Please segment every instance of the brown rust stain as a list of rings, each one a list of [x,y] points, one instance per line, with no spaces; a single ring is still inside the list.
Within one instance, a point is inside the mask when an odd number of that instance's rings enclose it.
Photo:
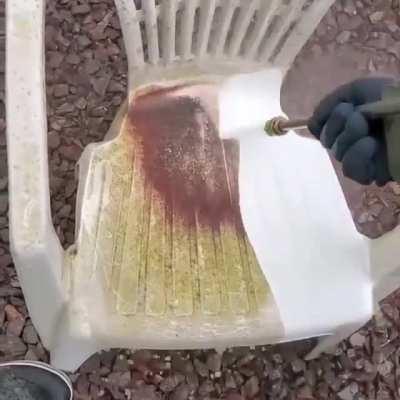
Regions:
[[[146,180],[159,194],[168,209],[181,217],[188,226],[193,226],[196,222],[206,226],[218,230],[221,223],[229,223],[241,234],[245,235],[239,204],[238,176],[239,146],[235,140],[221,140],[214,122],[194,90],[192,95],[180,94],[181,87],[160,89],[138,96],[129,112],[130,122],[134,128],[130,130],[135,136],[135,141],[141,148],[142,165]]]
[[[96,252],[96,268],[104,272],[106,287],[110,289],[110,299],[118,314],[126,316],[151,317],[169,316],[173,318],[192,317],[215,330],[220,322],[234,321],[239,326],[248,326],[260,310],[273,312],[273,321],[279,322],[279,316],[268,285],[244,229],[239,206],[238,174],[239,170],[239,147],[236,141],[220,140],[217,129],[218,125],[216,87],[197,85],[147,91],[138,94],[131,108],[118,137],[98,149],[92,166],[91,183],[101,170],[105,180],[98,224],[93,226],[97,233],[96,241],[92,240],[88,232],[83,233],[81,243],[86,246],[86,255],[90,260]],[[216,322],[215,316],[223,318],[215,325],[209,325],[209,321]],[[91,195],[84,197],[90,203]]]

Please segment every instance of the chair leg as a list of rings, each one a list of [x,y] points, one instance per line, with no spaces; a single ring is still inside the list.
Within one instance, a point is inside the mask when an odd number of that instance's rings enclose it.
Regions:
[[[306,360],[311,360],[317,358],[324,353],[332,354],[335,350],[338,344],[349,337],[364,324],[353,324],[355,325],[345,326],[338,330],[332,335],[321,337],[318,341],[318,343],[311,352],[306,355]]]
[[[394,291],[400,287],[400,225],[397,228],[377,239],[371,241],[371,251],[370,255],[371,259],[371,271],[374,287],[374,298],[377,303],[382,300]]]
[[[103,349],[100,345],[92,340],[86,340],[81,338],[77,339],[72,337],[64,337],[59,342],[59,344],[50,350],[51,365],[63,371],[74,372],[89,358],[94,354]]]

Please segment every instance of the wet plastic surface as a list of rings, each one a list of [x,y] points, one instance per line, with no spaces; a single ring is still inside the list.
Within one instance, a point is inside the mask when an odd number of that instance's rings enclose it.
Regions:
[[[182,95],[179,88],[172,88],[138,96],[123,119],[119,134],[112,142],[101,145],[91,154],[88,169],[89,175],[84,187],[79,239],[77,245],[77,258],[71,262],[76,264],[72,287],[76,298],[89,310],[105,308],[97,292],[102,289],[109,315],[104,319],[113,318],[113,329],[122,329],[126,335],[134,335],[146,347],[192,347],[220,341],[240,344],[277,339],[283,332],[272,294],[248,239],[241,219],[238,184],[239,145],[235,140],[220,140],[215,122],[201,105],[202,99],[196,96],[196,91],[205,87],[194,85]],[[101,329],[97,312],[93,312],[94,318],[90,317],[98,333]],[[94,266],[89,272],[86,266],[90,261]],[[93,284],[100,285],[94,291]],[[90,299],[83,293],[91,293]],[[217,98],[213,104],[217,109]]]

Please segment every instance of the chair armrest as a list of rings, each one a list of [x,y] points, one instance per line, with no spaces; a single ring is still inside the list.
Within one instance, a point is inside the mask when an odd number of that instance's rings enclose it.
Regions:
[[[57,320],[57,316],[63,304],[62,275],[63,252],[51,220],[48,168],[44,57],[44,19],[45,1],[8,0],[7,5],[6,66],[7,136],[9,180],[10,226],[10,236],[11,250],[32,319],[45,343],[49,345]]]

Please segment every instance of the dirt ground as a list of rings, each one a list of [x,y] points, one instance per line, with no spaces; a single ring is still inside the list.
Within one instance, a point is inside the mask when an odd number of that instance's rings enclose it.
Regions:
[[[338,346],[334,354],[308,362],[303,358],[313,343],[309,341],[253,349],[245,348],[227,350],[223,355],[213,351],[161,352],[114,350],[95,355],[83,365],[78,373],[71,375],[78,400],[99,399],[157,400],[220,399],[236,400],[249,399],[376,399],[383,400],[400,398],[400,296],[395,293],[381,304],[381,309],[370,323]],[[53,218],[58,235],[65,247],[73,243],[75,198],[76,192],[75,165],[83,149],[88,143],[102,139],[125,96],[127,69],[119,23],[112,0],[48,0],[46,27],[46,61],[49,133],[48,137]],[[337,0],[297,59],[287,76],[282,92],[285,112],[294,117],[303,117],[312,112],[314,106],[327,91],[353,78],[374,75],[400,76],[400,6],[398,0]],[[48,357],[30,321],[9,251],[7,214],[8,206],[5,131],[4,79],[0,79],[0,360],[23,359],[48,361]],[[358,229],[369,237],[376,237],[397,226],[400,207],[400,186],[393,183],[382,189],[374,187],[363,188],[341,177],[339,167],[338,172]],[[0,15],[0,60],[4,60],[4,11]],[[0,73],[4,75],[4,63],[0,63]],[[4,10],[4,0],[0,4]]]

